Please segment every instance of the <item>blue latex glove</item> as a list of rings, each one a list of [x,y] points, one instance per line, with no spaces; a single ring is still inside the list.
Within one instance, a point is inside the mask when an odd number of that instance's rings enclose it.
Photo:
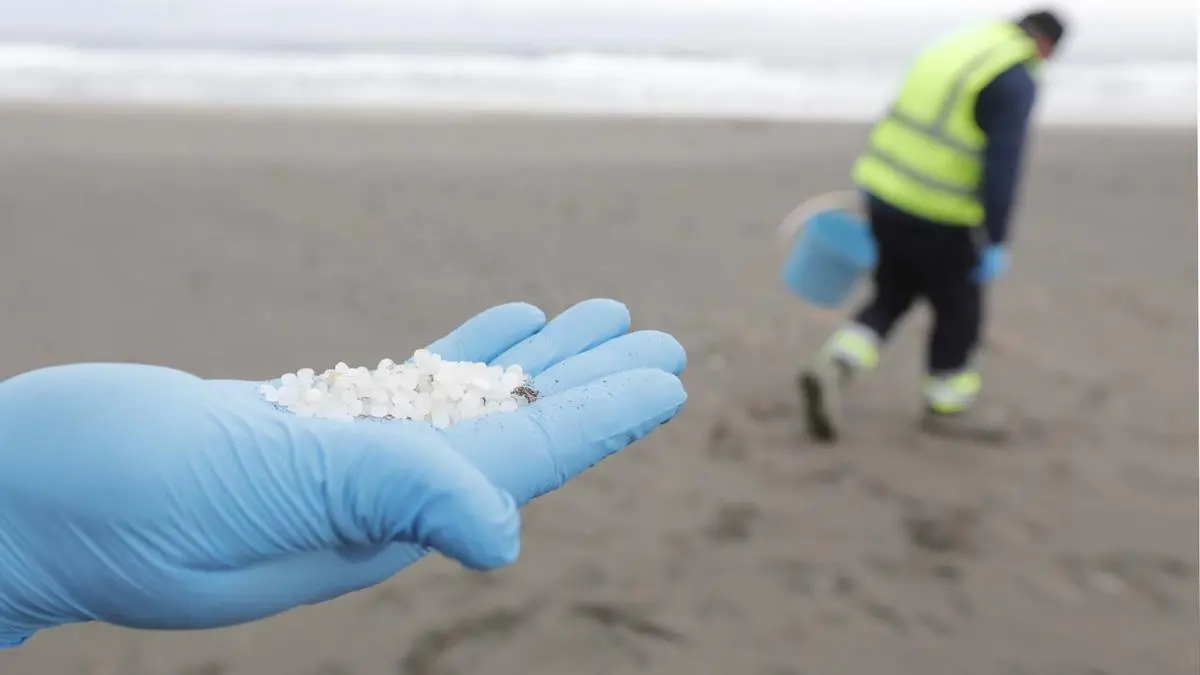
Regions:
[[[205,380],[180,371],[146,365],[92,364],[51,367],[0,382],[0,645],[15,646],[42,628],[94,620],[145,629],[196,629],[239,624],[378,584],[433,550],[480,571],[513,563],[519,551],[519,505],[550,491],[676,416],[687,397],[677,376],[685,364],[685,351],[671,336],[653,331],[627,333],[631,319],[624,305],[607,299],[583,302],[547,323],[543,312],[527,304],[502,305],[482,313],[429,347],[446,358],[523,365],[543,397],[515,413],[476,418],[440,431],[421,421],[347,422],[295,417],[262,401],[255,382]]]
[[[973,274],[973,278],[977,283],[984,284],[992,282],[1006,272],[1009,266],[1009,254],[1003,246],[993,244],[988,246],[983,250],[980,262]]]

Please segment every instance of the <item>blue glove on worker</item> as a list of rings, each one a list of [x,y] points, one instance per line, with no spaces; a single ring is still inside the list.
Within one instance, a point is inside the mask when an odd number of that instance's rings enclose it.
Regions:
[[[94,364],[59,366],[30,372],[0,383],[0,646],[18,646],[40,629],[93,620],[144,629],[200,629],[248,622],[378,584],[433,550],[480,571],[513,563],[519,551],[519,505],[547,493],[676,416],[687,397],[678,378],[687,357],[671,336],[653,331],[627,333],[631,319],[623,304],[591,299],[548,321],[539,309],[519,302],[486,310],[428,348],[448,359],[522,365],[543,397],[516,412],[475,418],[439,431],[423,421],[347,422],[293,416],[263,401],[256,382],[205,380],[177,370],[144,365]]]
[[[1006,249],[1002,245],[993,244],[987,246],[982,253],[980,262],[973,274],[973,278],[977,283],[984,284],[992,282],[1006,272],[1009,266],[1009,255]]]

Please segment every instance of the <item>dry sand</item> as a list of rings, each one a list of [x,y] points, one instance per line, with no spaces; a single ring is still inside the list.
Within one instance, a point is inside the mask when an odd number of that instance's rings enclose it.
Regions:
[[[886,354],[883,369],[850,400],[855,425],[837,449],[810,446],[798,433],[793,368],[826,337],[838,317],[809,309],[780,289],[774,226],[800,199],[843,186],[864,129],[835,125],[467,118],[102,112],[25,109],[0,113],[0,376],[67,360],[132,360],[167,364],[209,376],[266,377],[297,367],[402,355],[493,303],[524,298],[554,312],[590,295],[618,297],[630,304],[637,326],[671,330],[690,351],[689,406],[673,425],[528,509],[522,561],[504,572],[479,576],[432,558],[376,589],[235,630],[155,635],[90,625],[49,631],[0,662],[2,675],[577,675],[643,673],[690,675],[1159,675],[1197,673],[1196,131],[1049,130],[1039,132],[1017,224],[1014,269],[992,295],[985,366],[990,397],[1020,415],[1019,441],[1007,447],[961,445],[922,437],[914,429],[924,316],[912,320]]]

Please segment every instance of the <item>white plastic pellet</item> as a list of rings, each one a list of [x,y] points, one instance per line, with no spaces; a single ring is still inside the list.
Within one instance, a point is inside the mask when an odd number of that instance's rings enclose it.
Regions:
[[[363,367],[351,367],[343,361],[319,374],[311,367],[282,375],[276,382],[261,384],[259,391],[264,400],[298,416],[348,420],[359,418],[424,420],[437,428],[445,428],[457,422],[497,412],[513,412],[538,397],[520,366],[501,367],[472,362],[447,361],[426,350],[418,350],[407,362],[400,364],[384,358],[373,371]]]

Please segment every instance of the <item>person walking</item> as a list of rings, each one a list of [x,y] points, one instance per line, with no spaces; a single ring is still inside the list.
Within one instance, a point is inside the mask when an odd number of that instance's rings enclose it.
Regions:
[[[1006,422],[995,413],[981,412],[975,404],[982,387],[982,378],[972,363],[982,326],[984,287],[1008,269],[1009,229],[1042,62],[1054,55],[1065,33],[1064,23],[1054,11],[1032,11],[1015,21],[993,21],[959,30],[925,49],[913,62],[889,110],[870,132],[868,146],[853,168],[853,180],[863,196],[878,253],[873,296],[848,324],[832,336],[798,377],[809,433],[822,442],[836,440],[839,429],[839,397],[843,386],[876,368],[882,346],[918,298],[931,304],[934,318],[926,359],[923,426],[929,432],[986,440],[1005,439]]]

